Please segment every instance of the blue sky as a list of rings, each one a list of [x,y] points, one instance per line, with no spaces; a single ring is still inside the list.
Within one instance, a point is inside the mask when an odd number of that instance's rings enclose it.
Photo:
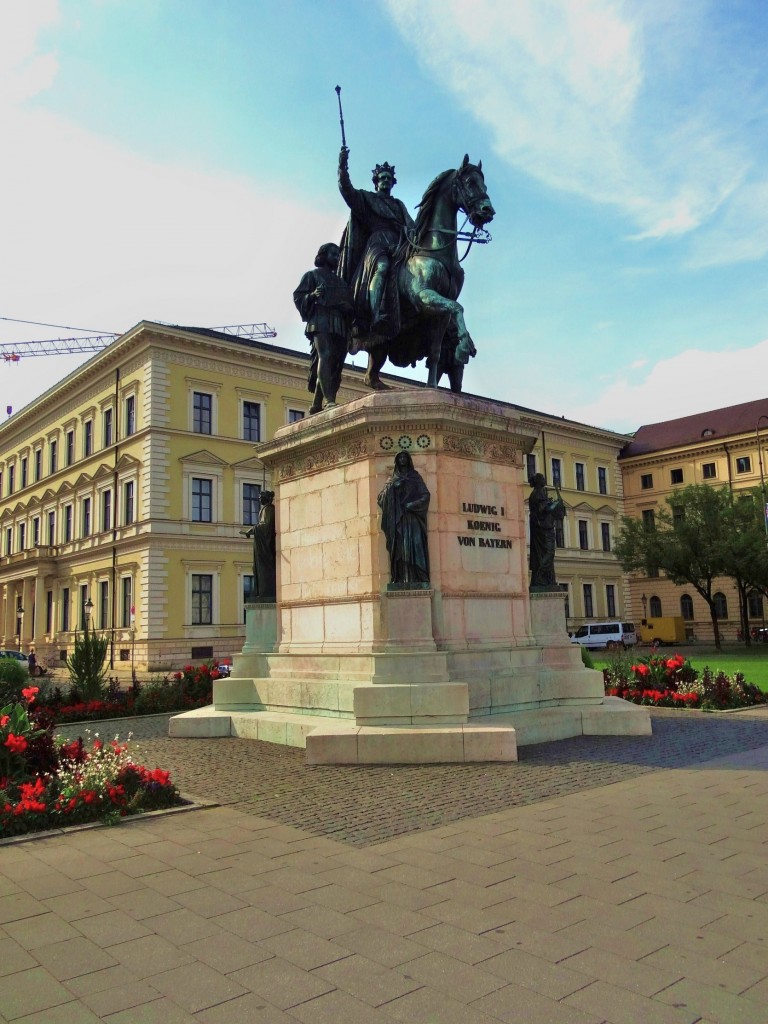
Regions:
[[[277,329],[279,345],[307,350],[290,294],[322,242],[338,238],[347,217],[335,183],[340,135],[334,85],[342,85],[352,181],[368,188],[373,164],[387,160],[397,165],[396,193],[412,211],[432,177],[469,156],[482,162],[495,213],[492,244],[469,253],[462,303],[478,351],[465,376],[465,389],[617,430],[765,396],[768,375],[768,80],[764,74],[768,13],[761,0],[513,0],[383,0],[379,3],[240,0],[35,0],[0,7],[0,125],[6,145],[0,175],[4,203],[0,315],[106,331],[122,331],[144,318],[204,326],[266,321]],[[82,357],[48,357],[0,365],[0,406],[19,408],[76,366]],[[0,320],[0,341],[18,341],[69,333]]]

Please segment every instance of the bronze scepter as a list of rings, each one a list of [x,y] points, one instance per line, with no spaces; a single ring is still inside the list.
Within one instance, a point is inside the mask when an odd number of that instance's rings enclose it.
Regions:
[[[339,109],[342,140],[342,146],[345,150],[347,147],[345,135],[345,128],[340,95],[341,91],[341,87],[338,85],[334,88],[337,95]]]

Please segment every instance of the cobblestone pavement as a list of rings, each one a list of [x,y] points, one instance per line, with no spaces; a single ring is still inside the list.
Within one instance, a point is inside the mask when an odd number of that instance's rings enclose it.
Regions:
[[[658,710],[653,712],[653,737],[581,737],[521,748],[518,763],[381,766],[306,766],[303,750],[255,741],[232,739],[142,739],[137,745],[145,762],[168,769],[183,792],[233,805],[239,810],[359,847],[409,833],[618,782],[661,769],[686,767],[712,758],[768,745],[768,711],[744,712],[734,715],[706,715]]]

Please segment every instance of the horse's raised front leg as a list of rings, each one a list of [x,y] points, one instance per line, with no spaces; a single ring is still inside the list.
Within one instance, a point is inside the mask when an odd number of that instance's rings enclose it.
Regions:
[[[414,296],[415,303],[419,309],[428,315],[449,314],[454,318],[458,340],[455,357],[462,364],[468,363],[470,356],[476,355],[476,350],[465,324],[463,307],[457,302],[444,296],[432,289],[423,289]],[[437,368],[439,360],[439,351],[442,340],[441,334],[433,344],[435,349],[431,352],[429,375],[427,385],[431,387],[437,387]]]

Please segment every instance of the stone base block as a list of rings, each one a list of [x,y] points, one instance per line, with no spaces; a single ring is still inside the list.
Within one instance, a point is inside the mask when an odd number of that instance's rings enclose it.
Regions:
[[[601,706],[582,708],[582,722],[584,735],[611,735],[648,736],[652,734],[652,729],[650,715],[647,709],[633,704],[617,697],[606,697]]]
[[[384,727],[362,727],[325,724],[306,736],[307,764],[410,764],[517,761],[517,746],[514,728],[473,726],[392,728]]]
[[[459,724],[466,722],[469,711],[468,685],[459,683],[438,684],[388,685],[379,684],[355,688],[353,707],[355,719],[358,725],[388,725],[399,726],[415,724]]]

